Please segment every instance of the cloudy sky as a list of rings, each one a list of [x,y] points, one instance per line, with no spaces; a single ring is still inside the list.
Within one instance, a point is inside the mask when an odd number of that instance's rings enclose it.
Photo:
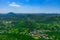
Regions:
[[[21,13],[60,13],[60,0],[0,0],[0,13],[6,13],[10,12]]]

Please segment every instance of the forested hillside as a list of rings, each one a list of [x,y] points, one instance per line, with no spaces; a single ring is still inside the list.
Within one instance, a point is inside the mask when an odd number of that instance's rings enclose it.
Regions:
[[[60,14],[16,14],[11,12],[7,14],[0,14],[0,40],[60,40]]]

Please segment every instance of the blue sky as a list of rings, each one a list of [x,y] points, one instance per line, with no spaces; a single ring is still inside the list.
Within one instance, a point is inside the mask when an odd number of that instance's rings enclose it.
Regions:
[[[0,13],[6,13],[10,12],[21,13],[60,13],[60,0],[0,0]]]

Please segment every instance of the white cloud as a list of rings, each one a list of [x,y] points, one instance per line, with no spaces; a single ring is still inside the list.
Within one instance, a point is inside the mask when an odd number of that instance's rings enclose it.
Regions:
[[[14,7],[20,7],[22,6],[14,2],[13,2],[9,4],[9,6]]]

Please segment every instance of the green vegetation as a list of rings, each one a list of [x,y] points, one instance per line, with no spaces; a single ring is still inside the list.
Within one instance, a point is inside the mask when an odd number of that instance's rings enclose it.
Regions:
[[[7,18],[6,16],[4,17],[5,16],[0,17],[0,40],[60,40],[60,16],[54,16],[56,15],[50,16],[52,15],[47,16],[35,15],[31,14],[19,15],[16,16],[15,14],[11,15],[11,13]],[[47,15],[46,13],[45,15]]]

